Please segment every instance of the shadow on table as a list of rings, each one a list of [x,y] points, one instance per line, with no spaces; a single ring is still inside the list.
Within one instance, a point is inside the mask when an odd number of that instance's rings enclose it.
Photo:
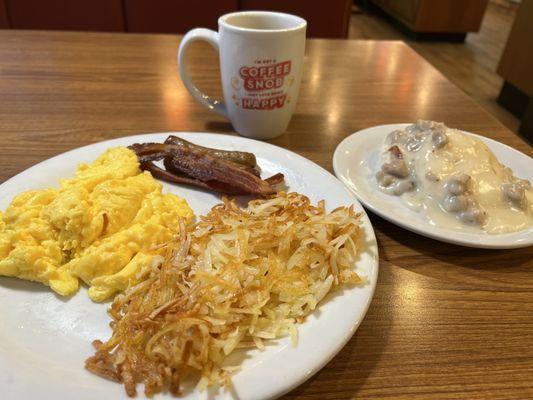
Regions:
[[[299,126],[303,125],[318,126],[324,123],[324,117],[320,115],[310,114],[294,113],[288,127],[290,131],[292,126]],[[213,132],[236,133],[232,125],[229,121],[214,120],[210,120],[205,123],[205,130],[209,132]]]
[[[393,262],[396,266],[431,277],[447,279],[453,270],[458,277],[463,272],[470,271],[471,274],[499,275],[512,273],[529,272],[533,267],[533,258],[531,254],[531,248],[496,250],[471,248],[445,243],[421,236],[401,228],[369,212],[374,228],[383,235],[408,248],[407,252],[403,247],[400,255],[394,245],[380,247],[381,259]]]
[[[392,322],[383,319],[392,315],[378,315],[376,302],[382,296],[377,292],[385,289],[383,287],[377,286],[375,295],[365,318],[352,338],[329,363],[313,376],[288,394],[283,398],[305,398],[306,396],[335,398],[335,394],[342,394],[342,397],[348,397],[347,394],[352,395],[356,394],[365,383],[384,353],[382,352],[388,340]]]
[[[235,133],[235,132],[231,123],[227,121],[213,120],[212,121],[208,121],[205,123],[205,127],[206,131],[211,132],[213,132]]]
[[[288,130],[293,126],[297,127],[308,126],[317,127],[323,125],[328,121],[325,115],[318,114],[314,113],[305,113],[297,112],[292,115],[289,125]]]

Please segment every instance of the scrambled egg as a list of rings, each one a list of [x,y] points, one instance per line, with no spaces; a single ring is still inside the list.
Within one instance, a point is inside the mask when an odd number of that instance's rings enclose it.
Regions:
[[[89,295],[93,301],[104,301],[135,283],[140,269],[150,264],[151,259],[158,253],[156,246],[170,240],[178,229],[180,217],[188,224],[194,217],[193,212],[184,199],[172,194],[162,194],[162,186],[147,172],[141,172],[135,153],[126,148],[119,147],[108,150],[90,165],[83,164],[78,167],[75,178],[62,180],[59,189],[32,190],[16,196],[5,212],[0,214],[0,275],[11,276],[43,283],[64,297],[78,291],[80,279],[89,286]]]

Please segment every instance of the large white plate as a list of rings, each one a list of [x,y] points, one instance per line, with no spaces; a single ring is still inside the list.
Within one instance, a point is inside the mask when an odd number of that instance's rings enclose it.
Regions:
[[[391,124],[372,127],[354,133],[346,138],[337,146],[333,158],[333,167],[336,175],[358,198],[368,209],[395,224],[414,232],[437,240],[470,247],[489,248],[518,248],[533,245],[533,228],[509,234],[486,234],[467,229],[459,230],[438,227],[430,224],[423,216],[408,208],[399,197],[388,195],[378,190],[374,183],[374,175],[378,165],[380,147],[387,134],[396,129],[404,129],[408,124]],[[472,133],[464,132],[482,140],[496,156],[500,162],[509,167],[514,171],[515,176],[533,181],[533,159],[522,153],[510,147],[498,142]]]
[[[107,399],[127,398],[122,385],[107,381],[84,370],[84,360],[93,354],[91,340],[106,339],[110,336],[109,319],[106,313],[109,304],[96,304],[91,302],[84,289],[68,300],[58,297],[45,286],[12,278],[1,277],[0,282],[0,312],[2,323],[0,334],[0,374],[2,399]],[[299,345],[293,348],[288,339],[283,339],[261,351],[255,350],[247,353],[240,372],[235,375],[233,381],[239,399],[260,399],[276,397],[290,390],[310,377],[328,362],[347,342],[360,324],[367,310],[374,292],[378,273],[378,253],[374,233],[369,220],[365,213],[363,221],[366,242],[364,251],[356,264],[357,271],[368,278],[369,283],[362,287],[347,288],[339,294],[331,296],[299,329]],[[354,196],[333,176],[312,162],[294,153],[266,143],[233,136],[179,132],[179,136],[205,146],[249,151],[255,153],[264,176],[279,172],[284,173],[289,190],[307,194],[314,203],[324,198],[329,211],[341,205],[354,205],[356,210],[364,212]],[[108,147],[129,145],[136,142],[163,141],[169,133],[126,137],[94,144],[71,151],[45,161],[23,172],[0,185],[0,209],[5,209],[15,194],[28,189],[56,186],[60,178],[70,176],[80,162],[91,162]],[[177,193],[186,198],[197,215],[205,213],[221,199],[217,196],[203,191],[164,183],[166,191]],[[206,393],[192,392],[187,398],[204,398]],[[220,392],[217,397],[232,398],[227,392]],[[139,386],[139,396],[143,397]]]

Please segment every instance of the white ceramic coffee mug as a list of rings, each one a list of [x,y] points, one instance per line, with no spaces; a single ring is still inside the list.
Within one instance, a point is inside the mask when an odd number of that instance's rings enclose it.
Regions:
[[[258,139],[269,139],[280,135],[286,130],[296,104],[301,80],[305,43],[306,21],[299,17],[284,13],[257,11],[234,12],[223,16],[218,19],[219,32],[201,28],[193,29],[185,35],[180,44],[178,54],[179,71],[184,84],[195,99],[205,106],[230,120],[235,130],[241,135]],[[196,40],[205,40],[219,51],[224,98],[224,102],[217,101],[200,91],[191,80],[187,72],[186,58],[188,46]]]

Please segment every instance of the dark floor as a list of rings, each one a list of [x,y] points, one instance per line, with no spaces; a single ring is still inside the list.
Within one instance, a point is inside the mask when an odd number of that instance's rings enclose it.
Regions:
[[[495,102],[503,81],[496,71],[497,66],[513,22],[517,6],[507,0],[490,0],[483,21],[480,32],[468,34],[465,43],[432,42],[411,40],[378,12],[354,8],[350,24],[349,39],[403,40],[434,66],[450,80],[468,94],[503,124],[515,133],[518,129],[519,120]]]

